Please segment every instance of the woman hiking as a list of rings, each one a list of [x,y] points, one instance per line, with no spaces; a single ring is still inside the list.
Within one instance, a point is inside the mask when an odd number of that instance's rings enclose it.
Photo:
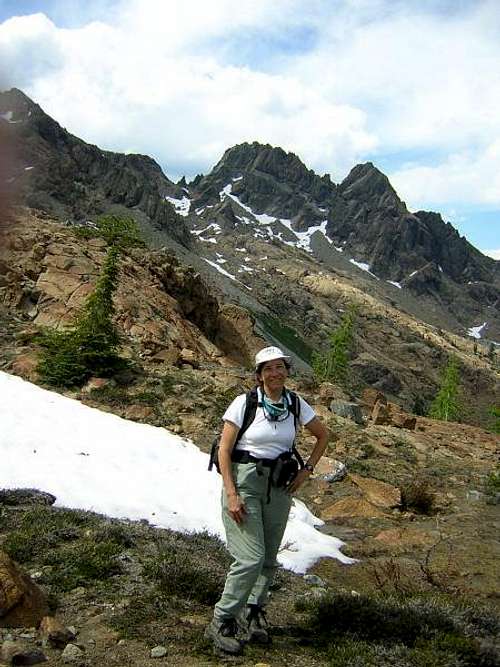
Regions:
[[[216,648],[229,654],[240,654],[244,641],[269,642],[265,612],[269,588],[277,567],[276,557],[285,530],[293,495],[310,476],[326,448],[329,433],[307,402],[284,387],[290,368],[290,359],[279,347],[270,346],[257,353],[255,359],[255,370],[257,382],[253,421],[239,433],[248,412],[247,404],[251,393],[238,396],[227,409],[223,417],[224,423],[219,446],[218,462],[223,481],[222,502],[222,516],[225,529],[228,549],[233,559],[221,598],[215,607],[213,619],[205,631],[205,637],[212,640]],[[291,456],[298,424],[304,426],[317,440],[306,464],[297,472],[298,465]],[[239,637],[240,627],[244,631],[243,642]]]

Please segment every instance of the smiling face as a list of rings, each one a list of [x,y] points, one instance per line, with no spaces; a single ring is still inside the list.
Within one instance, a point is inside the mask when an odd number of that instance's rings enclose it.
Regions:
[[[282,392],[286,379],[288,376],[288,370],[284,360],[282,359],[277,359],[263,363],[256,377],[262,382],[266,395],[274,397]]]

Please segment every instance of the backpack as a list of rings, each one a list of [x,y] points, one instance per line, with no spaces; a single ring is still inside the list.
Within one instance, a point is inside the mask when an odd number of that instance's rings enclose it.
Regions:
[[[255,418],[257,408],[259,404],[257,387],[255,387],[246,394],[246,401],[242,424],[238,432],[233,449],[234,452],[241,437],[253,422]],[[292,391],[287,390],[290,398],[290,412],[293,414],[295,431],[297,432],[300,414],[300,402],[296,393]],[[208,469],[210,472],[214,466],[220,475],[220,470],[218,458],[219,448],[220,434],[212,441]],[[305,465],[303,461],[294,443],[291,449],[301,468]]]

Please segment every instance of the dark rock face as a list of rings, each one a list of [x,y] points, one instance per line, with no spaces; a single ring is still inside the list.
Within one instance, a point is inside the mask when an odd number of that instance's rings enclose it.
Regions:
[[[255,142],[241,144],[227,150],[222,158],[209,175],[196,179],[189,185],[196,193],[197,207],[218,200],[220,191],[231,182],[232,192],[243,204],[250,207],[255,213],[263,213],[293,220],[304,228],[325,219],[325,212],[319,209],[326,206],[335,192],[335,186],[327,175],[320,177],[306,167],[294,153],[287,153],[280,148],[275,148]]]
[[[401,282],[418,294],[439,291],[441,281],[432,266],[455,282],[464,283],[471,281],[493,282],[500,275],[496,261],[484,256],[462,237],[458,233],[451,224],[444,222],[439,214],[421,211],[414,214],[409,213],[386,177],[369,162],[353,168],[347,178],[339,185],[328,216],[327,233],[336,243],[341,244],[358,259],[369,263],[371,271],[380,277]],[[410,275],[416,271],[421,274],[416,280]]]
[[[152,274],[158,278],[166,292],[177,300],[184,316],[201,330],[209,340],[214,341],[218,331],[219,308],[217,300],[211,295],[206,284],[202,280],[199,274],[190,267],[181,266],[175,256],[162,250],[151,254],[148,266]]]
[[[175,186],[166,178],[158,164],[148,156],[138,155],[126,155],[104,151],[95,146],[86,143],[70,134],[20,91],[14,89],[0,94],[0,112],[5,115],[0,120],[4,130],[13,135],[16,145],[15,159],[10,166],[10,176],[18,198],[31,207],[46,211],[59,218],[83,219],[95,217],[105,212],[112,206],[120,206],[133,212],[137,211],[147,217],[155,228],[165,231],[184,246],[189,247],[192,241],[183,221],[175,212],[165,197]],[[9,119],[4,118],[10,112]]]

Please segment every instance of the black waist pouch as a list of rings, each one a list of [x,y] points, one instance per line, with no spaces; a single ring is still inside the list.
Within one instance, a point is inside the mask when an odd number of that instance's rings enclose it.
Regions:
[[[291,453],[287,452],[277,458],[274,463],[270,473],[270,480],[273,487],[280,488],[286,488],[295,478],[299,470],[299,464],[295,458],[293,458]]]

